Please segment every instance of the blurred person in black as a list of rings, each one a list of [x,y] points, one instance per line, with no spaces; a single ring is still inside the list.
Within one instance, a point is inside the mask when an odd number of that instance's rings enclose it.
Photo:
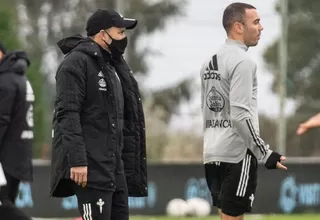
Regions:
[[[33,90],[25,74],[30,62],[25,51],[13,51],[7,53],[2,44],[0,46],[0,105],[0,162],[3,168],[7,182],[7,184],[0,189],[0,199],[2,202],[9,201],[14,204],[17,196],[20,182],[31,182],[33,179],[32,156],[33,128],[33,107],[34,97]]]
[[[319,113],[315,115],[310,118],[306,121],[300,124],[296,132],[299,135],[301,135],[308,131],[308,130],[313,128],[320,127],[320,113]]]
[[[127,44],[126,29],[133,29],[137,24],[137,20],[125,18],[115,11],[98,9],[88,20],[86,29],[88,38],[77,35],[60,40],[58,44],[65,57],[58,69],[56,75],[56,97],[53,124],[53,139],[51,197],[67,197],[76,194],[78,202],[78,207],[83,219],[98,220],[125,220],[129,219],[128,196],[138,197],[147,196],[147,175],[144,115],[137,81],[135,79],[130,68],[123,57]]]
[[[0,200],[0,213],[1,219],[10,220],[30,220],[32,219],[21,210],[16,207],[13,203],[7,200],[4,201]],[[2,167],[1,162],[0,164],[0,192],[3,186],[4,187],[5,187],[7,183]]]

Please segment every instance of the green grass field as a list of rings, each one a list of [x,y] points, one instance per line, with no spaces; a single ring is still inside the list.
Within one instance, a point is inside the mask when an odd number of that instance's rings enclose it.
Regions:
[[[320,220],[320,213],[319,215],[313,214],[308,214],[304,215],[247,215],[244,220]],[[211,216],[202,218],[192,217],[186,217],[182,218],[174,217],[154,217],[138,216],[134,216],[129,218],[131,219],[129,220],[200,220],[217,220],[221,219],[217,216]]]
[[[249,215],[245,216],[245,220],[320,220],[320,214],[303,214],[299,215]],[[130,216],[130,220],[219,220],[221,219],[217,216],[201,217],[170,217],[162,216],[164,217],[150,216]],[[36,218],[33,220],[73,220],[76,218],[60,219],[48,219]]]

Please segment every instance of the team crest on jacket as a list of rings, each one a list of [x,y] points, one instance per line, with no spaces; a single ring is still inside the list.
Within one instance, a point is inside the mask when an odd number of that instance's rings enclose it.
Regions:
[[[206,103],[209,109],[214,112],[221,112],[223,109],[225,105],[225,101],[223,97],[220,92],[218,92],[214,86],[213,86],[207,95],[206,99]]]
[[[99,86],[104,88],[105,86],[106,88],[106,83],[104,79],[100,79],[99,82]]]
[[[99,85],[99,90],[103,91],[107,91],[106,86],[106,82],[104,78],[101,78],[98,83]]]

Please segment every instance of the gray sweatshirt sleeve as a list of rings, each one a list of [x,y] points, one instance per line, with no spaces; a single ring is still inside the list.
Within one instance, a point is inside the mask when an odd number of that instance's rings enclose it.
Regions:
[[[250,109],[252,100],[253,82],[253,77],[255,69],[255,63],[250,60],[243,60],[235,67],[230,78],[230,95],[231,115],[231,119],[234,126],[237,132],[242,138],[247,146],[256,146],[258,150],[253,149],[256,153],[257,159],[265,163],[272,151],[270,150],[268,145],[261,139],[258,133],[254,128],[252,121],[252,117],[250,113]]]
[[[201,89],[201,108],[203,111],[204,99],[204,95],[205,91],[203,90],[205,90],[204,85],[204,81],[202,80],[204,72],[206,68],[207,62],[205,62],[202,66],[200,72]]]

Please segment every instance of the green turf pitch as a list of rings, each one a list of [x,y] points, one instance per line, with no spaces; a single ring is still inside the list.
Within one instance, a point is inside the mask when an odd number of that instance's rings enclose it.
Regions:
[[[245,216],[244,220],[320,220],[320,213],[319,215],[313,214],[310,214],[306,215],[249,215]],[[131,219],[129,220],[219,220],[221,219],[217,216],[213,216],[200,218],[190,217],[181,218],[177,217],[153,217],[137,216],[133,216],[129,218]]]
[[[245,216],[244,220],[320,220],[320,214],[308,214],[304,215],[249,215]],[[217,216],[201,217],[181,217],[183,218],[175,217],[164,217],[144,216],[130,216],[129,220],[219,220],[221,219]],[[38,218],[34,218],[34,220],[73,220],[76,218],[60,219],[62,218],[46,219]]]

